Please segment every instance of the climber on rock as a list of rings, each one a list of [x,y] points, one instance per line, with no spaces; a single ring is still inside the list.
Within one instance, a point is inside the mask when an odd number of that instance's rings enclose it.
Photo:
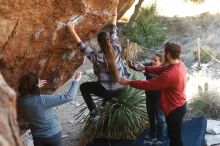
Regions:
[[[77,34],[75,30],[75,25],[70,21],[66,24],[73,38],[77,43],[79,48],[87,57],[93,64],[94,72],[98,79],[96,82],[87,82],[83,83],[80,87],[81,92],[90,112],[90,120],[94,121],[99,118],[99,113],[93,100],[91,95],[95,95],[105,99],[110,99],[121,94],[123,90],[124,86],[119,84],[118,81],[120,77],[124,77],[128,75],[128,73],[124,66],[121,56],[122,52],[122,48],[118,40],[117,33],[117,25],[116,27],[117,19],[117,7],[113,15],[112,27],[110,34],[106,32],[100,32],[97,38],[99,46],[101,50],[100,51],[96,51],[92,49],[84,43],[82,41]]]

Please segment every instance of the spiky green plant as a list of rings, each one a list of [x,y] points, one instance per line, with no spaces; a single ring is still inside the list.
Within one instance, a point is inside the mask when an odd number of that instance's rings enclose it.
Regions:
[[[147,119],[145,99],[145,95],[143,91],[127,86],[126,86],[122,94],[116,97],[115,97],[103,107],[101,107],[101,101],[95,102],[98,106],[98,110],[100,111],[100,117],[98,121],[94,122],[89,121],[88,118],[90,116],[86,116],[84,120],[85,124],[82,133],[83,145],[89,143],[95,138],[119,139],[121,139],[134,140],[143,130],[147,123]],[[141,73],[133,72],[132,72],[130,79],[134,80],[135,79],[139,79],[144,77]],[[78,116],[82,115],[85,110],[85,108],[80,111],[79,115]]]

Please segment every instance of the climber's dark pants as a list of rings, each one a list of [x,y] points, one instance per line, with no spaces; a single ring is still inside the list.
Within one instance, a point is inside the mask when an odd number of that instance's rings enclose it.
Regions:
[[[110,90],[106,90],[99,82],[86,82],[82,84],[81,85],[80,87],[81,93],[89,110],[91,111],[95,109],[96,107],[96,106],[92,98],[92,95],[99,96],[97,97],[105,98],[105,100],[107,99],[111,99],[113,97],[120,95],[122,93],[123,89],[119,89],[114,91]]]

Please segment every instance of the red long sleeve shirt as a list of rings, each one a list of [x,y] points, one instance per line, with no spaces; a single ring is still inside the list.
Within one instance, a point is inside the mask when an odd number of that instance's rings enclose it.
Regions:
[[[167,116],[172,112],[172,111],[186,103],[185,89],[186,83],[186,74],[185,67],[184,63],[180,61],[180,62],[176,64],[172,64],[167,66],[161,67],[149,66],[145,67],[145,71],[149,73],[156,74],[160,75],[159,76],[155,78],[148,80],[138,80],[130,81],[130,86],[131,86],[138,89],[147,90],[160,90],[160,105],[166,117]]]

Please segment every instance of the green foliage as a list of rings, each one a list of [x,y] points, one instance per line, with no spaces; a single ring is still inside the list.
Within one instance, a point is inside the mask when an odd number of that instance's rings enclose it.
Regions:
[[[165,40],[165,32],[162,28],[160,24],[156,21],[156,7],[157,6],[153,5],[152,6],[144,8],[142,8],[142,9],[139,16],[138,17],[135,24],[128,24],[124,29],[125,33],[130,41],[137,43],[137,44],[147,48],[153,47],[159,45]]]
[[[84,119],[85,124],[82,133],[83,144],[87,144],[91,142],[94,138],[100,137],[110,139],[125,139],[134,140],[143,130],[146,125],[147,121],[146,111],[145,96],[144,91],[139,90],[131,87],[130,86],[126,86],[122,94],[116,97],[115,97],[103,107],[101,105],[101,100],[96,103],[97,107],[100,112],[100,117],[97,122],[93,122],[88,119],[89,115]],[[137,72],[135,73],[133,72],[130,78],[133,80],[143,78],[142,74]],[[82,115],[85,111],[85,109],[82,109],[78,115]]]
[[[202,86],[198,86],[198,93],[192,101],[192,104],[191,104],[194,110],[196,110],[202,113],[207,117],[216,119],[219,118],[220,118],[219,111],[220,113],[220,100],[219,102],[220,97],[218,92],[214,90],[210,90],[208,84],[209,83],[205,83],[203,89]]]

